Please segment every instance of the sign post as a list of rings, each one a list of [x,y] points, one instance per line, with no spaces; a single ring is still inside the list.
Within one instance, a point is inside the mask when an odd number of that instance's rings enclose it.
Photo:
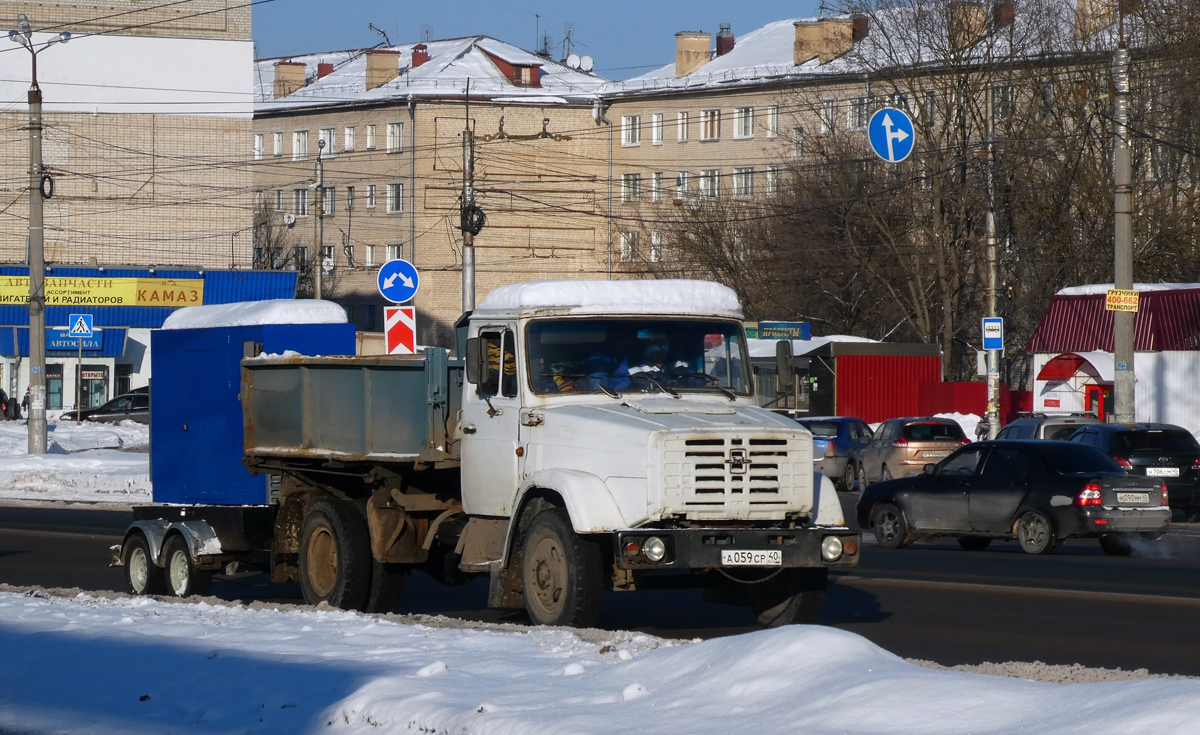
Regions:
[[[69,336],[77,338],[78,344],[77,377],[76,384],[77,390],[76,413],[77,425],[81,425],[83,371],[82,370],[82,356],[84,340],[93,336],[93,314],[69,314]]]
[[[382,296],[395,304],[405,304],[414,298],[419,288],[419,275],[415,267],[408,261],[401,259],[393,259],[383,264],[380,268],[377,279],[378,289]],[[416,354],[416,329],[415,306],[386,306],[384,310],[386,355]]]

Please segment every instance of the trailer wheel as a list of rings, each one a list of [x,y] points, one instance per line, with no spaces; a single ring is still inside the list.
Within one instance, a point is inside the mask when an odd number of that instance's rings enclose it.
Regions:
[[[163,554],[165,577],[170,593],[180,598],[195,595],[204,596],[210,594],[213,574],[207,571],[197,569],[191,556],[186,542],[183,536],[177,534],[170,537],[164,545]]]
[[[405,581],[406,565],[381,563],[377,561],[372,561],[372,577],[365,612],[372,613],[390,613],[394,612],[401,598]]]
[[[164,570],[154,564],[147,540],[141,532],[135,532],[126,541],[122,550],[123,566],[127,591],[134,595],[157,595],[166,593],[166,583]]]
[[[773,628],[793,624],[811,623],[815,621],[825,603],[828,570],[823,568],[786,568],[776,577],[766,582],[749,586],[750,608],[764,628]]]
[[[533,519],[524,541],[521,575],[526,610],[534,624],[586,627],[594,623],[599,614],[603,590],[601,553],[598,545],[582,538],[575,533],[565,510],[552,508],[538,513]]]
[[[305,519],[301,532],[299,562],[300,581],[305,602],[314,605],[324,602],[341,609],[362,611],[367,604],[372,574],[372,559],[366,522],[349,503],[337,501],[319,501],[311,507]]]

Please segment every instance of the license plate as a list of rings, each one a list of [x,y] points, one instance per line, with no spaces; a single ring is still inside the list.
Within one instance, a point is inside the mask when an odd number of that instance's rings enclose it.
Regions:
[[[1117,492],[1117,503],[1133,505],[1144,505],[1149,504],[1150,500],[1149,493],[1143,492]]]
[[[1180,474],[1180,469],[1177,467],[1146,467],[1146,475],[1154,477],[1178,477]]]
[[[723,566],[782,566],[782,550],[721,550],[721,562]]]
[[[926,451],[922,453],[922,458],[931,459],[941,459],[949,456],[950,452],[948,451]]]

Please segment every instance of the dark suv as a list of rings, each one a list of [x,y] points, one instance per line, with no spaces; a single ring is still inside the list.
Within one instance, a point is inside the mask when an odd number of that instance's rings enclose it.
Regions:
[[[1083,427],[1076,430],[1067,440],[1093,446],[1109,456],[1129,474],[1146,476],[1162,480],[1168,488],[1169,504],[1172,509],[1181,509],[1190,517],[1200,514],[1200,442],[1186,429],[1171,424],[1141,423],[1132,425],[1104,424]]]
[[[1081,414],[1065,415],[1043,415],[1035,414],[1020,418],[1003,427],[996,439],[1028,439],[1067,440],[1080,426],[1104,423],[1094,416]]]

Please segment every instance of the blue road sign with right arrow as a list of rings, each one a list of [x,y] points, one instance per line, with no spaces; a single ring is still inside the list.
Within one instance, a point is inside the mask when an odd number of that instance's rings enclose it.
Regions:
[[[382,296],[393,303],[402,304],[407,302],[414,298],[419,286],[419,276],[416,268],[408,261],[401,259],[394,259],[383,264],[380,268],[378,275],[378,289]]]
[[[875,153],[885,161],[895,163],[903,161],[911,154],[915,140],[913,123],[908,114],[895,108],[887,107],[875,112],[868,125],[868,135],[871,146]]]

